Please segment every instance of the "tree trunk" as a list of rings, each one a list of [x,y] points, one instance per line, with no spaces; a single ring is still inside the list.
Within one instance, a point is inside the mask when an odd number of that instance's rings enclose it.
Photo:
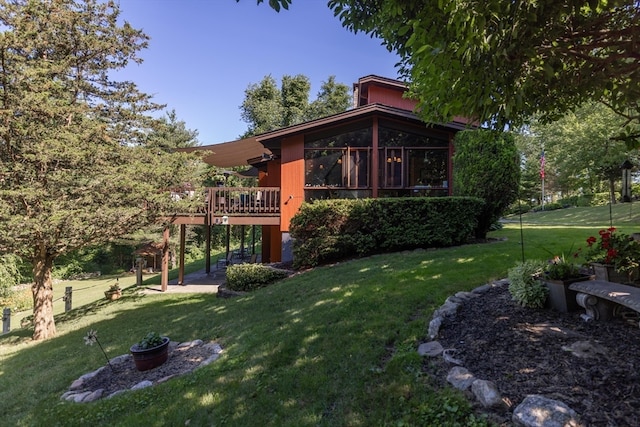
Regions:
[[[52,275],[53,257],[46,254],[46,248],[41,248],[37,251],[33,264],[33,268],[34,282],[32,286],[34,309],[33,313],[34,321],[34,329],[33,340],[42,340],[54,337],[56,333],[53,311],[53,294]]]

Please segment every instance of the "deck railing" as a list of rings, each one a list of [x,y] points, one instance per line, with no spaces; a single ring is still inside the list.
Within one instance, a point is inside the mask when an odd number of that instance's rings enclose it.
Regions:
[[[207,190],[207,196],[208,212],[215,214],[229,214],[250,215],[254,214],[263,215],[280,215],[280,187],[209,187]]]

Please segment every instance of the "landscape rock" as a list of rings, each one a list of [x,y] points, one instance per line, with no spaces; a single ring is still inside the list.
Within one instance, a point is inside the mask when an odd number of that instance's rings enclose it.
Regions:
[[[562,349],[570,352],[575,356],[584,358],[595,357],[606,354],[606,349],[602,346],[590,341],[577,341],[568,346],[563,346]]]
[[[441,344],[437,341],[430,341],[432,342],[422,343],[418,348],[418,354],[421,356],[428,356],[432,357],[439,356],[444,350]]]
[[[527,427],[586,427],[579,420],[577,413],[562,402],[539,395],[529,395],[514,409],[512,420],[517,425]]]
[[[492,287],[490,284],[486,284],[481,286],[480,286],[472,290],[471,292],[475,294],[481,295],[489,291]]]
[[[85,398],[81,401],[84,402],[92,402],[101,398],[104,392],[104,389],[98,389],[85,396]]]
[[[141,389],[152,386],[153,384],[154,383],[148,380],[144,380],[134,385],[131,389],[132,390],[136,390]]]
[[[450,370],[446,378],[449,383],[454,387],[460,390],[467,390],[476,379],[473,374],[463,367],[456,366]]]
[[[458,310],[459,310],[460,304],[449,301],[446,301],[441,307],[436,310],[434,317],[454,317]]]
[[[437,337],[440,328],[443,320],[442,317],[438,316],[432,319],[429,324],[429,328],[428,332],[430,339],[433,339]]]
[[[453,356],[458,351],[455,349],[447,349],[443,351],[443,357],[446,362],[457,365],[461,365],[464,363],[459,359]]]
[[[486,408],[498,406],[503,403],[502,398],[499,391],[497,387],[493,382],[486,380],[476,379],[471,385],[471,390],[474,395],[481,405]]]

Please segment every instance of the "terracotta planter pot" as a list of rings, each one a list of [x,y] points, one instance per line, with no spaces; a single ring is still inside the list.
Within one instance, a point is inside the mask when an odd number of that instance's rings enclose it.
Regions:
[[[120,298],[122,294],[121,290],[118,290],[114,291],[105,291],[105,296],[107,300],[112,300],[110,301],[116,300]]]
[[[564,280],[539,279],[547,288],[549,291],[546,306],[560,312],[568,312],[577,310],[581,308],[577,303],[576,298],[577,292],[570,290],[569,285],[576,282],[585,281],[590,279],[590,276],[586,275],[580,277]]]
[[[163,337],[163,343],[155,347],[147,349],[139,349],[138,344],[134,344],[130,349],[136,368],[140,371],[146,371],[157,367],[165,363],[168,358],[168,347],[171,340],[167,337]]]
[[[640,272],[637,268],[630,271],[620,272],[616,271],[613,265],[604,264],[598,263],[592,263],[591,265],[594,271],[595,279],[618,283],[622,283],[623,284],[633,282],[638,280],[640,276]]]

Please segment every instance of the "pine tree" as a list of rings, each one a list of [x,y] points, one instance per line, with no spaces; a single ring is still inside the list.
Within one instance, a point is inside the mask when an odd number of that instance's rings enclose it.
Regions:
[[[54,1],[0,0],[0,253],[13,253],[33,263],[34,339],[45,339],[55,335],[51,271],[56,258],[75,249],[108,241],[156,221],[161,210],[170,207],[169,189],[193,181],[192,167],[185,167],[186,155],[164,151],[148,138],[157,122],[148,115],[162,106],[153,103],[150,96],[140,92],[133,82],[112,80],[113,71],[142,60],[136,54],[147,45],[148,37],[128,23],[119,24],[119,6],[114,2],[100,2],[96,0],[58,0]]]

